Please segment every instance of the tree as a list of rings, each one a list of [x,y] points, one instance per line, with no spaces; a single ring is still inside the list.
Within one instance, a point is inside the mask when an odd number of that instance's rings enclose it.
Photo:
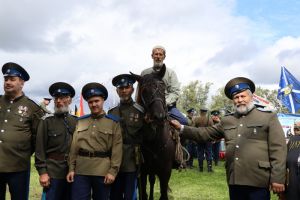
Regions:
[[[181,92],[181,94],[178,101],[178,105],[177,105],[180,110],[184,110],[185,111],[189,109],[190,108],[194,108],[197,110],[199,110],[201,106],[206,106],[208,98],[208,94],[212,83],[208,82],[204,84],[203,84],[199,81],[192,81],[187,85],[182,87]]]
[[[232,100],[228,99],[225,94],[224,91],[224,87],[217,89],[216,95],[213,95],[212,97],[211,106],[211,110],[217,110],[224,111],[223,115],[224,114],[234,111],[233,110],[233,105]]]

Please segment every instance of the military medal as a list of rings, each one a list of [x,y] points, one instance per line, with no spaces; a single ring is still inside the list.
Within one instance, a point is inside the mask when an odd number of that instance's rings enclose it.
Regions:
[[[254,128],[253,133],[256,134],[257,132],[256,128]]]

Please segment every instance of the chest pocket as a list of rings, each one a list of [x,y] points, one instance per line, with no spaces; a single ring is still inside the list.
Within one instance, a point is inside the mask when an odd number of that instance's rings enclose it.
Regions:
[[[230,141],[236,138],[237,132],[237,126],[235,125],[227,125],[229,126],[224,126],[225,140],[226,141]]]
[[[113,134],[112,130],[104,127],[98,127],[97,132],[95,134],[95,140],[97,147],[95,149],[102,151],[107,151],[111,149],[112,145],[112,138]]]
[[[64,136],[63,132],[56,130],[49,130],[48,133],[48,147],[56,147],[60,145],[64,142]]]
[[[263,129],[263,124],[259,123],[251,123],[247,124],[247,138],[252,139],[264,140],[267,139],[267,135]]]
[[[25,124],[29,124],[30,119],[28,115],[23,115],[18,113],[14,113],[14,119],[13,119],[15,122],[16,127],[20,127],[25,128],[23,127],[27,125]]]

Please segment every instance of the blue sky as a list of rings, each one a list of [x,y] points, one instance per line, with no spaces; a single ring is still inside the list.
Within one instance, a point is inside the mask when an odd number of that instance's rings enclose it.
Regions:
[[[108,107],[118,102],[115,89],[110,83],[114,76],[131,71],[138,74],[145,68],[152,66],[151,51],[152,47],[159,44],[164,46],[167,50],[166,65],[176,71],[181,85],[185,85],[194,80],[198,80],[203,83],[213,82],[212,92],[225,85],[227,81],[234,77],[243,76],[250,78],[258,85],[272,89],[278,89],[281,66],[286,66],[288,70],[300,79],[299,61],[300,53],[300,17],[296,10],[300,7],[298,1],[260,0],[243,1],[235,0],[187,0],[183,1],[167,0],[125,0],[51,0],[28,0],[24,1],[14,0],[0,0],[0,65],[10,61],[16,62],[27,69],[32,79],[26,83],[24,90],[28,96],[39,102],[43,96],[48,96],[48,86],[57,81],[69,82],[76,90],[76,96],[74,102],[78,103],[79,96],[81,89],[86,83],[96,81],[104,84],[109,89]]]

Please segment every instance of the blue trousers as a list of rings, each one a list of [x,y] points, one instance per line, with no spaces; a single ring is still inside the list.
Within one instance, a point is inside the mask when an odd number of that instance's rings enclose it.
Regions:
[[[212,143],[210,142],[205,142],[203,143],[198,143],[197,146],[197,152],[199,167],[203,166],[203,161],[206,157],[206,160],[211,162],[212,160]],[[205,158],[204,156],[205,154]]]
[[[193,167],[193,163],[194,157],[197,157],[197,144],[192,141],[188,141],[187,145],[186,146],[187,149],[190,155],[190,159],[187,162],[187,166],[192,167]]]
[[[137,183],[137,173],[135,172],[119,172],[119,173],[116,178],[115,181],[112,186],[111,191],[110,200],[134,200]]]
[[[184,117],[184,115],[175,107],[173,107],[169,109],[168,112],[170,116],[171,117],[179,121],[181,124],[186,125],[188,124],[188,121],[186,117]]]
[[[212,153],[214,162],[217,164],[219,160],[219,156],[220,146],[220,142],[216,142],[212,144]]]
[[[104,184],[104,177],[102,176],[97,176],[79,175],[75,175],[74,177],[74,181],[72,185],[72,189],[71,199],[74,200],[90,200],[92,196],[93,200],[107,200],[109,199],[110,191],[111,186],[109,185]],[[91,194],[92,191],[92,195]]]
[[[229,185],[229,190],[230,200],[270,200],[270,193],[268,188],[262,188],[249,186],[233,185]]]
[[[53,179],[51,178],[49,187],[43,189],[42,200],[70,200],[71,198],[71,184],[66,181],[66,179]]]
[[[20,172],[18,172],[0,173],[0,199],[3,200],[5,199],[6,191],[6,185],[10,186],[9,187],[9,191],[11,196],[11,200],[21,200],[28,199],[29,189],[29,181],[30,174],[28,170]]]

